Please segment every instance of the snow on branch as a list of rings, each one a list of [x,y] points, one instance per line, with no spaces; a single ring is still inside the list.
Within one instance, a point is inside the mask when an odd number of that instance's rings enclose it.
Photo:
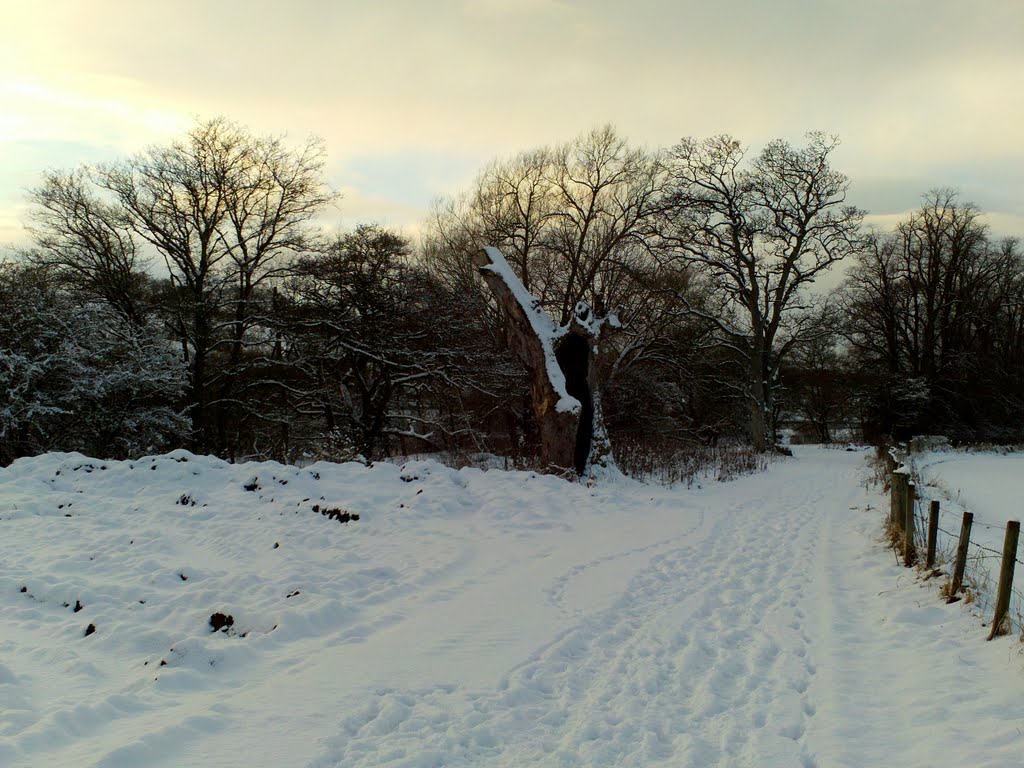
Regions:
[[[555,351],[555,343],[567,334],[567,329],[556,324],[539,305],[539,301],[527,291],[498,248],[488,246],[474,258],[474,262],[512,321],[526,325],[539,346],[547,378],[558,399],[554,409],[559,412],[578,414],[581,409],[581,402],[567,393],[565,376],[557,362]],[[534,356],[525,349],[516,350],[526,362]]]

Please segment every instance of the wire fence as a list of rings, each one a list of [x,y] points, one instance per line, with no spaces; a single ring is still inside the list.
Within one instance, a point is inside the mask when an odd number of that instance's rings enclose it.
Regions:
[[[975,541],[969,541],[963,580],[963,599],[975,610],[989,627],[994,618],[997,596],[997,582],[1002,564],[1003,551]],[[942,508],[943,499],[937,499],[940,503],[936,545],[936,568],[948,578],[946,589],[950,589],[955,556],[961,534],[959,529],[961,521],[957,520],[957,525],[943,525],[944,520],[954,519],[956,514]],[[1024,589],[1015,586],[1024,580],[1024,571],[1015,571],[1015,578],[1010,590],[1010,605],[1004,620],[1009,631],[1024,642]],[[929,526],[927,504],[930,500],[919,496],[914,501],[914,544],[917,552],[922,553],[928,548],[927,533]],[[974,520],[972,526],[972,533],[978,529],[1005,532],[1007,526]],[[1024,567],[1024,562],[1019,554],[1015,554],[1014,563]],[[902,463],[893,455],[889,465]]]

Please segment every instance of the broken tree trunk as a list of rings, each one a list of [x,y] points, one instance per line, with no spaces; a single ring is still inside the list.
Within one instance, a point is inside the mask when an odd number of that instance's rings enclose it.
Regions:
[[[612,462],[610,446],[603,422],[595,361],[598,342],[604,327],[617,327],[618,322],[614,315],[598,317],[588,304],[581,302],[576,305],[571,322],[566,326],[559,326],[540,308],[538,300],[529,294],[497,248],[487,247],[475,255],[474,262],[506,317],[509,345],[529,374],[534,415],[540,431],[540,462],[555,470],[574,469],[578,475],[587,474],[597,467],[609,467]]]

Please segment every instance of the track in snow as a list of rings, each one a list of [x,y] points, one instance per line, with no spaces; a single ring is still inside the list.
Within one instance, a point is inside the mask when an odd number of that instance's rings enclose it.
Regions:
[[[836,517],[849,517],[851,497],[863,500],[864,488],[858,488],[863,455],[828,452],[775,468],[775,472],[794,476],[784,485],[785,497],[709,505],[700,534],[652,556],[609,609],[587,617],[506,675],[498,690],[476,693],[457,690],[386,691],[360,713],[346,719],[341,733],[314,766],[609,765],[812,767],[819,764],[807,738],[819,704],[812,686],[820,665],[816,632],[830,630],[813,616],[834,585],[821,580],[819,549],[823,527]],[[579,564],[551,585],[548,596],[554,602],[586,564]],[[737,486],[757,483],[757,478],[745,478]]]
[[[592,488],[530,473],[455,471],[427,461],[398,467],[239,465],[183,454],[96,468],[75,456],[41,456],[0,471],[0,599],[5,615],[0,637],[0,738],[0,766],[166,768],[215,762],[225,768],[286,764],[320,768],[507,766],[841,768],[956,765],[996,768],[1019,765],[1024,748],[1024,663],[1011,639],[989,643],[968,606],[940,604],[935,581],[921,586],[877,540],[884,499],[862,486],[864,454],[807,447],[760,475],[683,492],[613,481]],[[307,509],[317,497],[364,515],[357,525],[342,528]],[[248,636],[212,634],[205,621],[214,609],[230,610]],[[261,496],[246,490],[256,472],[269,490]],[[84,638],[83,625],[95,621],[99,631]],[[199,506],[177,503],[186,491]]]

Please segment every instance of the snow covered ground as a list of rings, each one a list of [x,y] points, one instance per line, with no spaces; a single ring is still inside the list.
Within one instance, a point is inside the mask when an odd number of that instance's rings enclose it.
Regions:
[[[934,582],[919,586],[876,539],[886,501],[863,484],[865,453],[797,447],[795,459],[776,462],[768,473],[686,492],[617,481],[590,487],[523,472],[452,470],[428,461],[399,466],[230,464],[182,452],[131,462],[100,462],[66,454],[20,460],[0,474],[0,766],[275,766],[404,766],[749,766],[782,768],[951,765],[1016,766],[1024,752],[1024,657],[1010,638],[986,644],[980,623],[962,607],[938,602]],[[213,632],[209,620],[216,612],[233,618],[227,631]]]
[[[1024,509],[1024,453],[968,452],[950,450],[930,452],[913,456],[913,463],[922,480],[921,496],[928,500],[932,498],[940,500],[940,522],[948,530],[959,532],[963,511],[971,511],[974,515],[971,540],[1002,551],[1005,522],[1010,519],[1020,520]]]
[[[1020,520],[1024,495],[1024,454],[1017,452],[980,451],[976,452],[945,450],[912,455],[912,464],[920,479],[919,495],[925,510],[932,499],[940,501],[940,530],[938,539],[939,549],[945,549],[948,557],[952,559],[965,510],[973,513],[970,554],[967,565],[967,577],[976,595],[973,611],[983,620],[991,621],[1004,544],[1006,522],[1010,519]],[[1016,589],[1011,597],[1010,617],[1015,633],[1024,633],[1024,567],[1017,565],[1014,582]],[[1018,560],[1024,559],[1024,546],[1018,544]]]

